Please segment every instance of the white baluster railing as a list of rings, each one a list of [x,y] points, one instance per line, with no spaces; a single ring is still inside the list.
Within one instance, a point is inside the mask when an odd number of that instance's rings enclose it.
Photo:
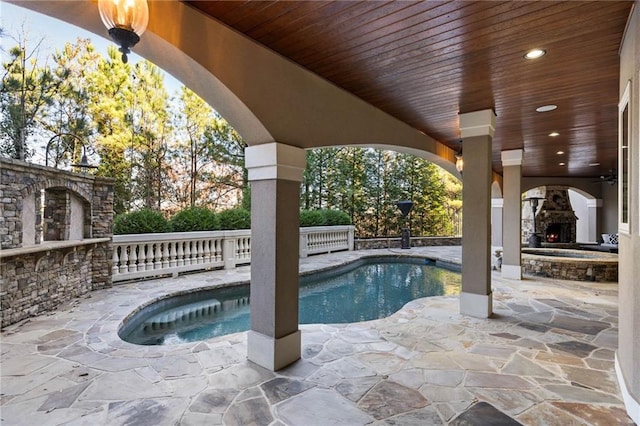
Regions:
[[[251,230],[234,230],[232,231],[211,231],[195,232],[117,235],[113,237],[113,282],[166,275],[176,276],[182,272],[220,268],[230,269],[251,263]],[[329,226],[300,228],[300,257],[322,253],[329,253],[342,250],[354,250],[354,226]]]
[[[328,253],[344,250],[353,250],[354,244],[354,226],[323,226],[321,227],[308,227],[300,229],[300,257],[306,257],[313,254]]]
[[[219,247],[224,237],[225,232],[191,232],[187,233],[165,233],[117,235],[113,237],[114,249],[113,282],[164,275],[177,275],[182,272],[218,268],[224,265],[219,254],[209,248],[212,247]],[[239,231],[248,233],[251,231]]]

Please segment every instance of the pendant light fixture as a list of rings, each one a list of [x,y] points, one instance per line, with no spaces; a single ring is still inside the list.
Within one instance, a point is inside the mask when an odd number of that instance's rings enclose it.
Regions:
[[[456,161],[455,166],[457,171],[461,173],[463,172],[464,164],[462,153],[461,151],[460,153],[455,156],[456,157]]]
[[[98,5],[101,18],[108,31],[111,38],[120,46],[119,51],[122,52],[122,61],[127,64],[128,61],[127,54],[130,53],[130,49],[139,42],[140,36],[146,29],[149,17],[147,0],[99,0]]]

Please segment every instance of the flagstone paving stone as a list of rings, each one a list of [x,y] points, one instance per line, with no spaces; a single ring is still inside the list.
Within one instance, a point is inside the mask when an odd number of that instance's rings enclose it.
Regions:
[[[281,403],[276,409],[276,414],[285,424],[310,426],[347,425],[357,426],[371,423],[374,419],[355,406],[352,402],[333,392],[327,389],[314,389],[310,390]]]
[[[491,405],[485,402],[479,402],[456,418],[449,424],[455,426],[481,426],[485,425],[500,426],[513,426],[520,425],[520,423],[501,412]]]
[[[599,406],[584,404],[564,402],[552,402],[552,405],[558,408],[562,409],[587,422],[593,425],[604,426],[616,425],[621,426],[627,425],[631,426],[635,425],[628,417],[624,411],[617,408],[610,408]]]
[[[29,319],[1,330],[0,423],[10,425],[112,425],[135,424],[314,426],[319,425],[502,425],[631,425],[620,396],[614,369],[614,351],[617,345],[617,285],[609,283],[586,283],[539,278],[511,281],[493,272],[494,315],[490,320],[460,316],[456,295],[417,299],[387,318],[355,324],[301,325],[302,359],[279,372],[271,372],[246,360],[246,332],[197,342],[162,346],[140,346],[121,341],[116,333],[124,318],[139,307],[172,293],[249,280],[249,266],[234,270],[216,271],[118,285],[110,289],[97,291],[63,305],[56,312]],[[341,265],[373,253],[398,254],[393,250],[336,253],[301,259],[301,272]],[[460,263],[460,247],[412,248],[407,254]]]
[[[386,421],[379,423],[381,424],[393,426],[426,426],[424,425],[435,426],[445,424],[434,407],[426,407],[407,413],[401,414],[397,416],[386,419]],[[374,423],[374,425],[378,425],[378,423]]]
[[[388,380],[383,380],[374,386],[358,403],[358,407],[376,419],[383,419],[413,410],[413,409],[422,408],[429,404],[429,401],[425,398],[417,391]]]

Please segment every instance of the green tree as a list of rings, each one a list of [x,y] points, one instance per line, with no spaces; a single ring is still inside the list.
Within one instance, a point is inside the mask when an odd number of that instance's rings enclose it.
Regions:
[[[114,210],[116,214],[128,211],[133,207],[132,176],[132,160],[136,147],[134,131],[131,125],[132,90],[131,71],[129,64],[123,64],[116,48],[112,46],[108,51],[108,57],[99,60],[95,71],[87,76],[87,94],[89,102],[89,109],[96,134],[95,142],[97,151],[100,157],[100,164],[96,174],[103,176],[115,178],[114,191]]]
[[[57,83],[58,90],[53,96],[53,100],[47,108],[47,112],[42,121],[42,126],[46,133],[51,136],[49,165],[56,166],[62,162],[68,164],[80,162],[83,151],[83,146],[89,156],[95,152],[93,137],[95,132],[89,109],[89,100],[87,92],[87,77],[90,73],[95,72],[100,55],[96,53],[93,46],[88,39],[79,39],[74,43],[66,43],[63,49],[53,54],[53,63],[55,67],[52,71],[53,78]]]
[[[307,156],[306,165],[303,177],[301,196],[301,203],[304,209],[323,209],[335,204],[335,194],[331,195],[331,183],[338,169],[336,166],[338,160],[337,156],[342,148],[321,148],[307,151]]]
[[[247,191],[248,185],[248,175],[244,165],[244,152],[246,145],[242,138],[232,126],[221,116],[214,109],[214,115],[215,119],[212,125],[207,130],[206,134],[209,141],[209,156],[215,159],[222,166],[214,173],[206,172],[206,177],[215,187],[217,193],[223,195],[232,194],[232,198],[236,199],[249,196]],[[238,205],[245,205],[241,199]]]
[[[356,234],[362,237],[399,235],[404,224],[396,205],[397,201],[409,199],[415,203],[408,223],[413,235],[450,235],[453,231],[452,215],[461,205],[460,198],[461,188],[454,178],[434,164],[414,156],[389,151],[350,147],[346,148],[326,148],[309,151],[307,155],[307,165],[302,183],[300,205],[305,210],[312,208],[335,208],[347,212],[356,227]]]
[[[137,63],[132,67],[132,85],[130,95],[131,108],[128,117],[133,133],[132,144],[132,172],[133,196],[135,200],[145,208],[160,210],[166,185],[167,168],[166,157],[168,144],[173,135],[169,117],[169,96],[165,88],[163,78],[160,69],[150,62],[145,60]]]
[[[0,89],[0,103],[2,107],[0,117],[0,153],[15,159],[26,160],[32,155],[33,151],[31,138],[36,135],[40,128],[39,120],[46,106],[51,104],[53,96],[58,89],[60,79],[55,79],[48,64],[40,58],[41,40],[32,44],[29,41],[23,28],[22,34],[15,39],[16,45],[9,49],[7,61],[3,63],[2,85]]]
[[[178,208],[196,205],[207,206],[212,208],[231,207],[236,205],[247,187],[247,178],[244,166],[244,143],[238,133],[216,112],[191,90],[183,87],[180,94],[178,109],[174,126],[178,129],[178,139],[171,150],[173,191],[172,197]]]

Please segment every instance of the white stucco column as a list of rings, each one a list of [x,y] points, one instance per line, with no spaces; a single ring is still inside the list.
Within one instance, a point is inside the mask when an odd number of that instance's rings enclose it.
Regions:
[[[491,110],[483,110],[459,115],[461,133],[464,149],[463,194],[463,227],[462,250],[462,286],[460,298],[460,314],[484,318],[489,317],[492,313],[491,264],[491,194],[492,172],[492,140],[495,128],[495,113]]]
[[[491,245],[494,247],[502,247],[503,243],[503,212],[504,198],[491,198],[491,234],[492,232]]]
[[[502,277],[519,280],[522,279],[521,254],[521,234],[522,222],[521,211],[522,207],[521,196],[521,185],[523,152],[522,148],[516,150],[502,151],[501,156],[503,168],[503,195],[504,199],[503,216],[503,238]]]
[[[251,329],[248,334],[248,360],[273,371],[283,368],[299,359],[301,352],[301,335],[298,328],[299,220],[299,188],[306,162],[305,150],[276,142],[247,147],[245,151],[245,162],[251,187],[251,220],[252,224],[251,243]]]
[[[597,242],[601,236],[598,233],[598,223],[601,216],[599,213],[601,213],[597,210],[603,206],[603,199],[587,199],[586,202],[588,213],[588,242]]]

